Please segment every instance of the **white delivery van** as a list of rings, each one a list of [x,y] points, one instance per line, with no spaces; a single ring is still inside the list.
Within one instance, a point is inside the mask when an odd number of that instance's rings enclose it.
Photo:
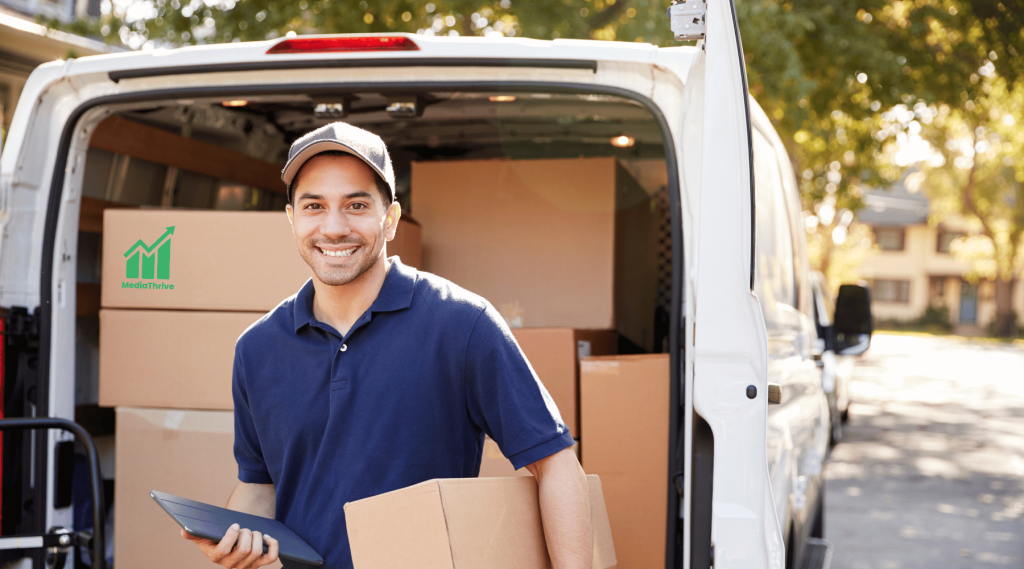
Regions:
[[[796,180],[783,144],[747,88],[740,39],[731,0],[673,5],[670,14],[678,38],[699,40],[696,47],[659,48],[644,44],[585,41],[425,37],[416,35],[316,36],[90,57],[40,66],[25,85],[0,162],[0,306],[4,310],[3,376],[6,417],[59,417],[86,425],[108,453],[116,444],[109,411],[96,403],[102,213],[117,208],[281,211],[286,200],[269,164],[281,166],[291,140],[326,122],[345,120],[381,135],[392,150],[403,208],[423,225],[423,268],[460,266],[432,236],[450,233],[461,217],[442,218],[417,195],[417,171],[442,163],[580,160],[577,172],[597,158],[613,161],[641,190],[655,240],[639,246],[628,232],[609,230],[616,247],[656,259],[636,269],[646,278],[614,281],[648,283],[650,289],[626,291],[651,300],[642,311],[615,310],[608,328],[650,332],[620,340],[621,352],[665,354],[669,365],[667,397],[650,408],[665,415],[664,443],[651,451],[664,467],[654,486],[665,498],[653,526],[659,529],[658,566],[669,568],[793,568],[826,564],[821,475],[829,437],[829,410],[814,359],[815,325]],[[0,563],[22,568],[73,567],[67,544],[88,545],[88,535],[57,539],[58,534],[77,531],[75,517],[89,497],[72,491],[74,456],[70,433],[53,429],[5,433],[3,452],[3,507]],[[549,226],[530,225],[532,207],[577,219],[615,205],[615,199],[594,200],[586,191],[552,198],[510,191],[497,197],[515,205],[508,243],[498,243],[520,273],[498,278],[544,288],[544,297],[578,301],[579,293],[529,263],[555,251],[557,263],[590,259],[587,243],[544,242]],[[838,298],[832,332],[837,353],[871,339],[866,294]],[[512,326],[591,326],[539,318],[524,305],[496,303]],[[106,493],[119,484],[107,467]],[[581,454],[587,468],[587,435],[584,429]],[[477,187],[491,188],[486,168]],[[622,567],[628,545],[617,541]],[[210,243],[213,253],[234,243]]]

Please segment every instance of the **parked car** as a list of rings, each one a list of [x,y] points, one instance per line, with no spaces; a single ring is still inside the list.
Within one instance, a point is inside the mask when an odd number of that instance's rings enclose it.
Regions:
[[[819,272],[811,272],[811,285],[814,298],[814,316],[817,335],[815,350],[815,357],[822,372],[822,385],[828,400],[831,426],[831,444],[839,443],[843,435],[843,425],[849,419],[850,391],[849,385],[855,365],[855,356],[864,352],[868,347],[848,347],[837,352],[834,337],[833,321],[835,310],[835,306],[826,292],[826,284],[824,276]]]
[[[697,3],[706,13],[707,43],[703,42],[705,14],[686,17],[674,5],[674,28],[680,38],[701,39],[700,47],[661,48],[633,43],[430,37],[414,35],[315,36],[92,57],[46,64],[35,71],[24,88],[0,162],[0,305],[6,312],[6,416],[49,416],[81,421],[87,412],[103,414],[96,404],[97,268],[96,211],[123,206],[280,210],[285,202],[275,179],[254,180],[256,162],[279,166],[291,140],[314,127],[342,118],[383,136],[394,157],[400,200],[408,210],[412,164],[456,159],[501,161],[614,157],[664,214],[657,229],[659,261],[643,269],[658,298],[656,313],[618,312],[617,328],[630,319],[652,319],[653,337],[628,342],[629,351],[669,353],[670,377],[665,413],[664,480],[664,567],[798,567],[823,558],[822,472],[830,430],[829,405],[813,358],[816,318],[794,173],[782,141],[748,90],[732,2]],[[58,527],[75,529],[64,454],[66,434],[50,433],[4,439],[3,534],[43,535]],[[841,297],[825,345],[844,355],[870,342],[866,290],[850,288]],[[575,212],[593,206],[585,195],[559,201],[550,196],[514,194],[533,208]],[[8,550],[0,561],[25,557],[34,569],[44,569],[47,550],[26,541],[24,550]],[[173,144],[151,148],[152,131],[172,134]],[[533,316],[514,306],[503,310],[510,323]],[[558,240],[530,253],[556,256],[562,249]],[[551,284],[545,294],[570,299],[575,292]],[[613,246],[629,246],[631,235],[616,235]],[[198,142],[211,153],[194,160]]]

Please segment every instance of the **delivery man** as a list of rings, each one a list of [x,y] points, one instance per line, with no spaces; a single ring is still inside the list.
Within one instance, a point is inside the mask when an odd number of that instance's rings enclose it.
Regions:
[[[592,562],[592,535],[587,481],[572,448],[572,439],[548,393],[536,377],[500,315],[486,300],[434,275],[416,270],[386,256],[386,242],[394,238],[402,210],[395,200],[394,170],[385,145],[377,135],[344,123],[334,123],[308,133],[292,145],[282,176],[288,190],[287,212],[300,254],[312,270],[313,277],[296,293],[250,327],[237,341],[233,374],[236,458],[240,480],[227,502],[227,508],[280,520],[307,541],[332,569],[352,568],[343,504],[434,478],[477,477],[485,433],[494,439],[516,468],[527,467],[537,480],[544,532],[554,569],[590,569]],[[219,543],[187,535],[213,562],[228,568],[249,569],[277,562],[278,541],[234,525]]]

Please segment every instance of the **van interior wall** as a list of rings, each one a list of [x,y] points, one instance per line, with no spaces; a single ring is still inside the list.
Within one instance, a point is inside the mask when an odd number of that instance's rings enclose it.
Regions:
[[[428,105],[421,118],[400,120],[387,116],[379,104],[374,112],[354,113],[344,119],[381,135],[388,144],[395,165],[398,199],[405,213],[422,223],[425,263],[430,257],[431,236],[445,234],[441,224],[459,224],[463,218],[430,215],[417,190],[414,164],[434,164],[438,173],[469,162],[576,160],[581,164],[600,157],[613,161],[614,194],[610,207],[614,295],[613,320],[601,327],[612,330],[649,330],[650,336],[621,334],[617,351],[622,354],[667,352],[672,257],[666,159],[654,117],[625,119],[601,117],[610,103],[590,103],[584,98],[553,105],[543,121],[536,121],[537,107],[523,106],[524,112],[501,111],[458,127],[444,128],[444,121],[458,119],[460,95],[451,94],[437,105],[438,117]],[[205,172],[190,171],[163,162],[149,150],[136,152],[121,140],[120,152],[94,146],[88,150],[82,192],[83,199],[78,248],[78,327],[76,337],[76,418],[113,447],[114,410],[99,407],[100,299],[103,233],[102,212],[109,208],[174,208],[227,211],[282,211],[287,200],[270,179],[259,187]],[[236,109],[224,107],[219,101],[197,102],[186,107],[174,102],[156,103],[117,112],[113,117],[169,133],[185,155],[192,144],[212,145],[255,163],[283,166],[291,140],[327,121],[314,117],[313,104],[297,105],[293,98],[279,105],[271,101]],[[552,297],[571,297],[580,293],[563,282],[547,280],[525,257],[514,280],[542,289]],[[529,218],[505,219],[508,228],[497,247],[511,250],[526,232],[537,231]],[[586,244],[549,243],[562,258],[594,256]],[[583,203],[565,205],[547,202],[536,206],[553,208],[553,220],[578,208],[595,208],[584,191]],[[640,131],[631,147],[621,148],[608,142],[623,133],[632,135]],[[437,126],[437,135],[418,138],[417,119]],[[484,191],[492,181],[484,178],[462,191]],[[529,192],[516,190],[513,181],[511,200],[528,198]],[[503,311],[511,327],[522,325],[513,312]],[[381,97],[371,93],[362,99],[377,101]],[[114,470],[104,468],[104,476],[110,479]],[[501,261],[488,266],[500,272]],[[461,237],[471,242],[473,234]],[[496,279],[511,278],[497,273]]]

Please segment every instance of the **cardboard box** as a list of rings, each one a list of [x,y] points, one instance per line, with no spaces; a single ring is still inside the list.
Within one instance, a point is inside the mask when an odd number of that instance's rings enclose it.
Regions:
[[[148,495],[154,489],[217,505],[225,504],[237,482],[237,468],[233,455],[233,412],[222,412],[118,408],[117,413],[116,442],[116,477],[114,507],[115,541],[115,558],[119,567],[145,567],[149,569],[174,569],[212,566],[196,545],[180,538],[178,525]]]
[[[567,328],[521,328],[512,330],[514,336],[538,376],[547,389],[574,438],[581,438],[578,409],[579,403],[579,359],[593,355],[609,355],[617,352],[617,335],[614,331],[582,330]]]
[[[480,466],[479,477],[484,478],[525,476],[532,476],[532,473],[525,467],[516,470],[511,462],[504,456],[496,442],[488,437],[485,437]],[[573,448],[576,453],[578,460],[580,456],[579,450],[580,446],[578,441],[574,443]]]
[[[487,298],[514,327],[566,327],[586,329],[614,329],[648,351],[652,349],[657,280],[656,221],[648,195],[613,158],[413,162],[411,178],[411,211],[429,230],[423,241],[424,268]]]
[[[101,309],[100,314],[99,405],[107,407],[120,406],[222,410],[233,410],[231,385],[235,343],[240,335],[264,314],[249,312],[222,312]]]
[[[161,209],[106,209],[104,216],[101,305],[110,308],[143,308],[213,310],[268,311],[299,289],[312,273],[300,256],[284,212],[251,212]],[[420,267],[420,229],[414,222],[404,219],[400,222],[395,241],[388,244],[388,255],[399,254],[405,264]]]
[[[583,456],[583,467],[587,473],[599,475],[602,480],[608,513],[620,566],[627,568],[660,567],[664,565],[666,531],[670,392],[669,354],[586,358],[581,361],[581,388],[582,428],[586,435],[586,451]]]
[[[345,513],[355,569],[546,569],[551,567],[541,523],[536,482],[532,477],[432,480],[406,488],[346,504]],[[594,532],[594,569],[616,568],[616,559],[599,480],[596,476],[588,476]]]

